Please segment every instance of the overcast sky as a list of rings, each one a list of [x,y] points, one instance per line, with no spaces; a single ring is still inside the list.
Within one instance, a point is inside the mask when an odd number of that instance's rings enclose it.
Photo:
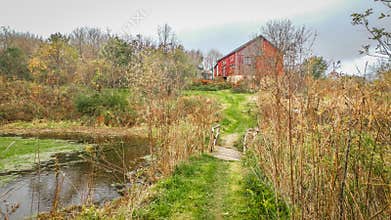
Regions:
[[[359,56],[358,51],[363,43],[367,42],[367,35],[362,28],[354,27],[350,24],[350,14],[375,5],[372,0],[323,0],[319,1],[309,0],[241,0],[237,1],[217,0],[199,0],[195,1],[175,0],[155,1],[147,0],[0,0],[0,26],[8,26],[19,31],[27,31],[45,36],[55,32],[70,33],[75,27],[87,26],[107,28],[116,33],[139,33],[150,36],[156,36],[157,26],[166,23],[173,27],[179,39],[187,49],[200,49],[204,51],[214,48],[226,53],[246,42],[255,34],[260,32],[260,27],[270,19],[290,18],[295,24],[301,25],[303,24],[317,31],[318,35],[314,50],[315,54],[323,56],[328,59],[342,60],[344,72],[355,73],[357,67],[363,69],[365,61],[370,58]]]

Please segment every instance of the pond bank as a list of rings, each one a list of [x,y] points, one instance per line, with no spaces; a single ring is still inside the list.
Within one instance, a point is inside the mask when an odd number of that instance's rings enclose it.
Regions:
[[[51,126],[37,124],[27,123],[21,124],[15,123],[11,123],[0,126],[0,136],[18,136],[25,137],[46,138],[55,139],[70,140],[74,140],[80,142],[97,143],[101,143],[107,141],[123,141],[132,140],[134,136],[141,136],[145,137],[146,132],[145,128],[141,127],[134,127],[130,128],[120,127],[93,127],[77,125],[67,126],[63,127]]]

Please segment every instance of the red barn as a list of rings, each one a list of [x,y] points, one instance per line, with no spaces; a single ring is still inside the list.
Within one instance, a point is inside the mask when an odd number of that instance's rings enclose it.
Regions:
[[[278,52],[279,50],[270,42],[262,36],[258,36],[223,57],[219,59],[214,67],[214,77],[227,79],[236,77],[247,78],[258,78],[265,75],[276,74],[282,74],[283,69],[282,60],[282,55]]]

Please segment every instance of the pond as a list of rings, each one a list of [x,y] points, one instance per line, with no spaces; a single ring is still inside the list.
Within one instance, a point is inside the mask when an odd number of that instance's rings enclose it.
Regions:
[[[131,141],[98,145],[86,151],[68,152],[59,153],[52,155],[50,160],[41,163],[41,165],[25,171],[9,172],[0,174],[0,194],[0,218],[3,217],[1,213],[9,213],[10,219],[21,219],[35,215],[39,212],[47,212],[51,210],[57,200],[58,208],[83,204],[89,199],[94,203],[100,204],[120,196],[118,184],[125,183],[128,173],[146,165],[144,158],[148,153],[147,141],[142,138],[136,137]]]

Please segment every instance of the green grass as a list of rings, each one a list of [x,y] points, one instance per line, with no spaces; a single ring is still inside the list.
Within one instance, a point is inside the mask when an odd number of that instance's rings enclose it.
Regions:
[[[289,211],[287,206],[284,201],[279,198],[277,201],[272,187],[267,180],[257,178],[260,173],[255,173],[250,166],[255,165],[246,160],[246,163],[234,162],[229,162],[220,160],[207,155],[203,155],[199,157],[194,157],[178,166],[172,176],[159,182],[153,189],[154,195],[146,205],[138,209],[134,214],[136,219],[289,219]]]
[[[213,214],[211,211],[211,206],[213,207],[214,190],[218,187],[217,182],[226,169],[228,165],[210,156],[204,155],[197,158],[192,158],[187,162],[182,164],[177,167],[173,175],[167,179],[158,183],[154,190],[157,192],[155,198],[151,201],[149,205],[141,209],[136,212],[137,217],[144,219],[213,219]]]
[[[247,219],[251,214],[250,205],[248,204],[251,200],[246,198],[246,190],[243,184],[244,173],[239,162],[229,162],[220,160],[207,155],[203,155],[199,157],[193,157],[187,162],[179,165],[172,176],[158,183],[154,190],[156,194],[150,203],[142,208],[136,211],[136,217],[143,219],[219,219],[223,218],[234,219]]]
[[[221,186],[225,189],[223,194],[224,196],[223,203],[223,215],[225,219],[250,219],[249,217],[251,212],[248,202],[250,201],[245,195],[246,191],[243,180],[246,174],[248,173],[246,169],[243,168],[239,162],[231,162],[230,165],[229,170],[227,170],[228,174],[223,186]]]
[[[44,161],[48,160],[53,153],[63,152],[67,152],[84,149],[83,145],[69,142],[64,140],[42,139],[31,139],[33,138],[26,139],[18,137],[0,137],[0,172],[13,170],[30,169],[34,164],[35,153],[39,150],[40,154],[40,160]]]
[[[273,185],[267,177],[263,175],[263,173],[259,166],[259,162],[254,154],[249,151],[244,157],[243,165],[248,171],[244,177],[243,182],[244,194],[248,201],[247,205],[246,219],[290,219],[290,210],[288,205],[282,198],[277,196],[273,187]]]
[[[220,123],[225,134],[237,133],[242,134],[249,128],[255,127],[257,122],[254,112],[251,111],[255,105],[249,100],[252,95],[248,93],[234,93],[229,90],[222,90],[220,91],[185,91],[185,95],[198,95],[205,96],[216,99],[222,106],[221,119]]]

